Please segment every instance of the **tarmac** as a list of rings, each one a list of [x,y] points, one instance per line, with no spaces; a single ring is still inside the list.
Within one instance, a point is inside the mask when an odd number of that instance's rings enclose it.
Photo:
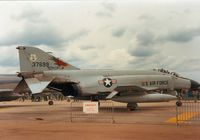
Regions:
[[[93,139],[96,140],[110,140],[128,139],[132,140],[134,139],[141,140],[145,139],[152,140],[166,140],[173,139],[188,140],[190,139],[195,140],[199,140],[200,136],[199,129],[200,131],[200,125],[193,124],[186,124],[178,126],[176,125],[175,121],[172,121],[176,114],[175,102],[159,103],[145,103],[139,104],[139,108],[135,111],[131,111],[127,110],[125,104],[114,103],[114,111],[103,105],[99,116],[87,116],[82,113],[82,109],[79,105],[82,103],[71,103],[64,101],[55,101],[53,106],[49,106],[46,102],[33,102],[27,101],[23,102],[15,101],[10,102],[0,102],[0,140],[49,140],[62,139],[85,140]]]

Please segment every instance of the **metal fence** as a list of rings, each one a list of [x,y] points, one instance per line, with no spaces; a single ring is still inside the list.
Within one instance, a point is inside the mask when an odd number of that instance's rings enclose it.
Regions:
[[[177,125],[184,124],[200,124],[200,101],[196,99],[193,98],[189,99],[189,98],[186,100],[182,100],[182,106],[176,106],[176,123]]]
[[[95,114],[88,114],[83,112],[83,102],[85,101],[81,101],[75,102],[77,101],[72,101],[69,105],[70,114],[69,115],[69,121],[74,122],[97,122],[114,123],[118,123],[123,124],[127,123],[128,124],[132,123],[145,124],[166,124],[166,121],[168,118],[175,117],[176,114],[175,103],[155,103],[139,104],[139,108],[133,111],[131,111],[127,109],[127,105],[126,103],[122,103],[110,101],[100,101],[99,113]]]
[[[157,103],[143,104],[139,104],[139,108],[135,111],[131,111],[127,109],[126,105],[127,104],[110,101],[101,101],[100,104],[99,109],[99,113],[95,114],[88,114],[83,112],[83,102],[85,101],[73,101],[68,105],[70,112],[69,117],[71,122],[95,122],[116,123],[128,123],[149,124],[165,124],[174,123],[178,125],[183,124],[200,124],[200,100],[194,99],[195,98],[189,99],[189,98],[186,100],[182,100],[182,106],[176,106],[176,102],[166,103]]]

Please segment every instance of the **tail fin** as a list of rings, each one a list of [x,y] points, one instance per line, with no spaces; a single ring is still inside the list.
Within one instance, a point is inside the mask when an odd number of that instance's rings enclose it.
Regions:
[[[46,52],[38,48],[32,47],[20,46],[16,48],[19,50],[20,67],[20,71],[23,72],[40,72],[50,70],[59,70],[63,69],[70,70],[74,70],[79,69],[67,63],[62,61],[61,59],[57,58]]]

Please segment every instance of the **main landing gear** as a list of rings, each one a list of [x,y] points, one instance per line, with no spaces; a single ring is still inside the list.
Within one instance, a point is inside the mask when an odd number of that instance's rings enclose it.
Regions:
[[[137,103],[129,103],[128,102],[127,107],[130,111],[136,110],[138,107]]]
[[[49,102],[48,100],[48,105],[53,105],[54,103],[51,99]]]

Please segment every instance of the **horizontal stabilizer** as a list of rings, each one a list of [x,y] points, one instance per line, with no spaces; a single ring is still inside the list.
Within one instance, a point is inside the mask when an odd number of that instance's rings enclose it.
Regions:
[[[39,93],[43,92],[43,91],[49,84],[52,80],[48,81],[40,81],[36,78],[29,78],[24,80],[26,81],[26,82],[28,86],[32,93],[33,94]]]
[[[24,79],[22,79],[15,88],[13,92],[15,93],[19,93],[28,92],[29,90],[27,85]]]

